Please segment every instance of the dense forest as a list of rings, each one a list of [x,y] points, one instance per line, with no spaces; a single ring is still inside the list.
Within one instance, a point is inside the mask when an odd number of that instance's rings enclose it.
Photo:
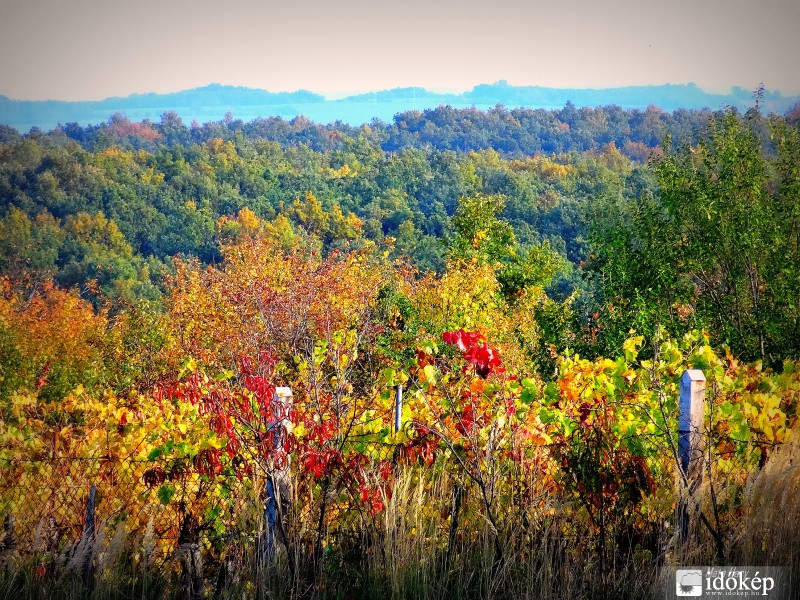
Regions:
[[[800,565],[797,552],[800,348],[800,112],[765,116],[761,112],[577,109],[569,104],[560,110],[453,109],[445,106],[356,127],[276,118],[186,124],[173,112],[155,122],[130,120],[118,114],[97,126],[65,125],[48,132],[0,129],[0,507],[8,515],[0,542],[0,563],[21,566],[0,571],[0,597],[226,597],[393,598],[498,597],[649,598],[661,590],[660,569],[669,564]],[[707,379],[705,440],[698,459],[703,485],[692,484],[678,454],[678,399],[682,372],[701,369]],[[291,409],[277,407],[286,387],[295,395]]]
[[[369,246],[407,260],[420,271],[443,272],[458,229],[455,219],[460,209],[480,232],[496,218],[510,229],[502,261],[507,296],[525,285],[526,260],[552,260],[553,270],[546,283],[551,299],[568,303],[574,318],[571,335],[592,328],[592,314],[623,334],[631,328],[647,332],[666,319],[671,328],[706,327],[743,355],[775,362],[798,351],[797,282],[791,268],[797,256],[796,188],[797,110],[784,117],[696,111],[624,110],[614,106],[579,110],[569,104],[561,110],[456,110],[448,107],[398,114],[390,125],[379,121],[356,128],[337,123],[323,127],[300,117],[289,122],[278,118],[185,125],[174,113],[165,113],[159,123],[132,122],[117,114],[104,124],[83,128],[71,123],[47,133],[34,130],[24,136],[7,127],[0,132],[0,192],[3,202],[0,230],[0,269],[16,281],[41,282],[49,279],[66,288],[77,286],[95,302],[158,300],[174,256],[195,256],[208,265],[220,260],[220,245],[236,235],[244,218],[258,219],[270,236],[320,252]],[[620,342],[610,331],[593,351],[616,351]],[[570,335],[570,342],[584,349],[588,339]],[[622,310],[604,314],[614,302]],[[562,350],[567,339],[551,340]],[[738,235],[744,226],[753,236]]]

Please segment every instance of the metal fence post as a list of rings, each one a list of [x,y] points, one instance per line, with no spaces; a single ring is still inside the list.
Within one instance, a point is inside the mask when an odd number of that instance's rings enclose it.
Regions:
[[[15,533],[15,517],[11,512],[5,515],[3,523],[3,531],[0,535],[0,566],[3,566],[14,558],[17,552],[17,546],[18,544]]]
[[[96,484],[92,484],[90,488],[86,511],[86,520],[81,544],[80,545],[85,553],[84,561],[82,567],[82,574],[84,582],[88,583],[92,576],[92,549],[95,533]]]
[[[395,410],[395,431],[398,432],[402,430],[402,419],[403,397],[403,388],[401,384],[396,385]]]
[[[190,511],[184,514],[178,540],[182,569],[182,600],[201,600],[205,595],[202,556],[199,535],[199,523]]]

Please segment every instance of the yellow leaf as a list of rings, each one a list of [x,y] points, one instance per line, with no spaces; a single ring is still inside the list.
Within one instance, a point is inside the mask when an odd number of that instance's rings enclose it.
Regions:
[[[431,382],[429,383],[434,383],[436,379],[436,368],[432,365],[427,365],[420,371],[419,378],[422,383]]]

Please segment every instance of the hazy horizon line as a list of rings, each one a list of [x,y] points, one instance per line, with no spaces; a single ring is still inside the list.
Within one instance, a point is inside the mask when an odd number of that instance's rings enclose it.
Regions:
[[[13,101],[30,102],[100,102],[112,99],[149,95],[165,95],[217,86],[263,91],[273,94],[307,92],[322,96],[327,101],[341,100],[352,96],[396,90],[419,88],[431,93],[460,95],[472,91],[476,86],[505,84],[513,88],[540,88],[558,90],[607,90],[669,86],[695,86],[706,94],[721,95],[730,95],[737,89],[755,92],[757,88],[750,90],[747,86],[732,84],[726,87],[714,86],[705,87],[692,81],[676,83],[672,82],[599,86],[566,86],[562,87],[538,84],[525,84],[511,83],[503,78],[492,82],[481,82],[466,88],[436,87],[427,87],[420,85],[399,85],[394,87],[372,88],[359,88],[344,90],[334,90],[318,91],[306,86],[294,89],[272,90],[267,88],[213,81],[197,86],[159,91],[134,91],[126,95],[113,95],[100,98],[67,99],[55,97],[37,98],[15,98],[0,92],[1,96]],[[764,87],[767,92],[778,92],[782,96],[791,96],[800,95],[800,89],[785,89]]]

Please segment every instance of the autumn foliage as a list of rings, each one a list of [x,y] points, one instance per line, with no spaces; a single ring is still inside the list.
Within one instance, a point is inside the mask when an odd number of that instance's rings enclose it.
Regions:
[[[744,509],[740,490],[796,428],[800,366],[788,360],[780,373],[741,363],[729,354],[715,352],[701,332],[679,339],[630,337],[620,357],[588,360],[565,351],[554,358],[555,374],[543,372],[534,360],[538,331],[529,327],[531,310],[545,302],[535,288],[508,302],[501,293],[496,265],[476,260],[453,260],[444,276],[422,275],[370,248],[321,254],[301,244],[288,247],[245,212],[216,265],[180,258],[168,283],[166,309],[143,325],[133,307],[96,308],[73,293],[48,284],[25,296],[6,279],[0,305],[4,398],[0,436],[0,491],[4,509],[18,514],[19,535],[32,535],[48,518],[63,525],[59,544],[80,538],[83,496],[60,502],[61,485],[79,489],[100,485],[102,521],[144,535],[158,513],[163,520],[158,550],[168,557],[179,540],[208,540],[203,551],[220,564],[234,554],[233,535],[262,531],[267,489],[277,487],[276,473],[286,473],[278,541],[294,587],[338,585],[330,564],[348,568],[400,546],[399,531],[437,555],[448,578],[455,557],[481,556],[492,585],[513,586],[512,561],[527,561],[531,540],[556,531],[577,541],[562,554],[597,559],[586,575],[608,590],[624,567],[653,554],[674,529],[675,508],[680,498],[678,463],[671,447],[677,431],[678,378],[686,367],[702,368],[709,379],[710,437],[715,458],[708,467],[715,489],[721,535],[731,535]],[[291,388],[295,400],[290,409],[274,401],[277,386]],[[404,390],[400,428],[394,426],[397,388]],[[412,508],[424,532],[402,529]],[[159,344],[132,344],[136,335],[160,340]],[[126,365],[136,366],[126,378],[115,374]],[[49,485],[56,491],[42,498],[40,490]]]

